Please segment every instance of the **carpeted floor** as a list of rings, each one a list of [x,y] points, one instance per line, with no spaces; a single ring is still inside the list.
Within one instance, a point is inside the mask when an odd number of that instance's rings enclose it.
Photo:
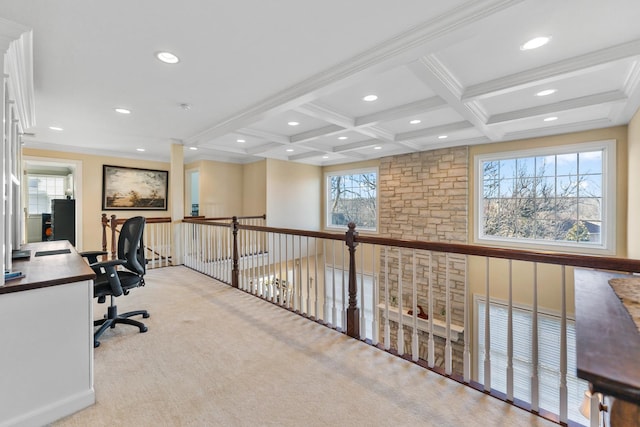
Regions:
[[[150,330],[143,335],[136,328],[121,324],[103,334],[100,348],[95,349],[95,385],[97,404],[55,423],[54,427],[73,426],[415,426],[546,426],[555,424],[336,332],[183,267],[168,267],[148,271],[147,286],[117,299],[119,310],[148,309],[152,315],[145,322]],[[96,304],[94,316],[99,318],[106,310],[106,306]]]

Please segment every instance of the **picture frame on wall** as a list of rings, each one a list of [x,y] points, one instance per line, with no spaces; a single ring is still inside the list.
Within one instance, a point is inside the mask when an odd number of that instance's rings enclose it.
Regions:
[[[102,210],[168,210],[168,171],[108,165],[103,165]]]

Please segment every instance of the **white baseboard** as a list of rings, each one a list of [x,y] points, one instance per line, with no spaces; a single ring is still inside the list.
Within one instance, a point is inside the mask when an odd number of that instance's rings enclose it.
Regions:
[[[16,417],[10,420],[0,421],[0,427],[23,427],[44,426],[94,404],[95,402],[95,390],[91,388],[80,393],[52,403]]]

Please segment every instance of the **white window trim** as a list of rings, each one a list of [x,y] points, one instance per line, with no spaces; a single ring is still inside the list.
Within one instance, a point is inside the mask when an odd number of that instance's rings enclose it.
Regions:
[[[360,231],[368,233],[377,233],[379,228],[379,211],[380,207],[379,186],[379,180],[380,176],[378,167],[367,167],[367,168],[340,170],[328,172],[325,172],[324,177],[324,184],[325,188],[324,199],[324,213],[325,229],[334,231],[336,230],[343,231],[347,228],[344,226],[336,226],[331,224],[330,217],[330,213],[329,209],[330,205],[329,201],[331,196],[330,191],[329,177],[336,176],[352,175],[370,173],[376,173],[376,228],[369,228],[358,226],[356,226],[356,231]]]
[[[616,140],[603,140],[567,145],[482,154],[474,156],[474,164],[476,176],[474,188],[474,243],[479,244],[552,251],[601,255],[615,255],[616,249]],[[482,162],[487,161],[539,156],[566,154],[590,150],[603,150],[602,194],[605,202],[602,207],[602,223],[607,225],[602,227],[601,243],[597,244],[583,243],[573,243],[565,241],[529,241],[525,239],[508,239],[497,237],[481,235],[484,219],[482,206],[484,170],[481,166]]]

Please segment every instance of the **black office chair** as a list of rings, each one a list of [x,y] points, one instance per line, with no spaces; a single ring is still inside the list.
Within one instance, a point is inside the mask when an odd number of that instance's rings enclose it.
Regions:
[[[118,240],[117,259],[98,262],[97,257],[109,253],[101,251],[94,251],[82,252],[81,255],[87,258],[97,277],[94,282],[94,297],[98,298],[98,302],[103,304],[106,300],[106,296],[110,296],[111,301],[105,318],[94,321],[94,326],[101,326],[98,330],[94,332],[94,347],[98,347],[101,343],[97,340],[109,327],[113,328],[119,323],[137,326],[142,334],[148,330],[143,323],[129,318],[140,314],[144,318],[149,318],[149,313],[145,310],[133,311],[118,315],[117,307],[114,303],[114,298],[123,295],[127,295],[131,289],[145,285],[144,276],[146,272],[146,260],[144,254],[143,234],[145,223],[145,217],[138,216],[128,219],[122,226]],[[125,270],[117,270],[117,266],[122,266]]]

